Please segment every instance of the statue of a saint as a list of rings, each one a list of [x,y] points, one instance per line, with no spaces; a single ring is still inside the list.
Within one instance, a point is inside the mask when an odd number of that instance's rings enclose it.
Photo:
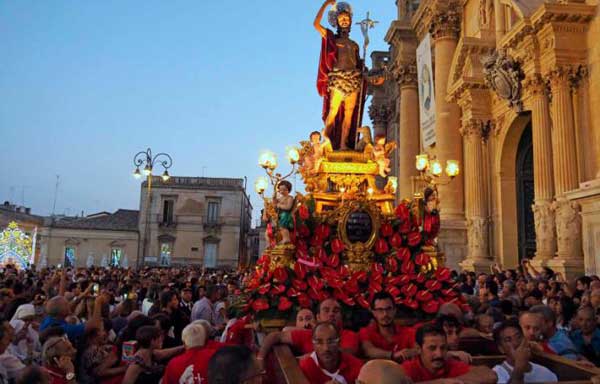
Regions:
[[[355,143],[356,129],[361,123],[360,112],[364,104],[366,80],[363,74],[364,65],[359,52],[359,45],[349,37],[352,21],[352,9],[348,3],[331,0],[326,0],[318,11],[313,25],[322,36],[322,43],[317,82],[317,88],[320,95],[324,98],[323,111],[323,119],[325,123],[325,134],[331,141],[334,150],[354,149]],[[321,20],[328,5],[333,5],[328,14],[329,23],[337,29],[336,33],[322,26]]]

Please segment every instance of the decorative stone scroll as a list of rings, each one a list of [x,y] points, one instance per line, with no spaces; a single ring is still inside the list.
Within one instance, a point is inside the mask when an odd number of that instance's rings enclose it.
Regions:
[[[486,83],[501,98],[509,102],[510,106],[518,112],[523,110],[521,95],[522,87],[521,82],[524,78],[524,74],[519,63],[511,57],[503,50],[496,50],[493,54],[483,57],[481,61],[484,67],[484,71]]]

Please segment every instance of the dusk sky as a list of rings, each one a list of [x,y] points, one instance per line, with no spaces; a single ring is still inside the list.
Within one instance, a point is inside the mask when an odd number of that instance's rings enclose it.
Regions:
[[[172,175],[247,178],[253,206],[259,209],[262,205],[253,189],[254,180],[263,173],[256,163],[261,149],[271,149],[279,154],[280,162],[284,162],[284,148],[307,138],[309,131],[322,129],[321,110],[322,102],[315,88],[320,38],[311,23],[322,1],[162,0],[40,1],[0,1],[0,162],[3,170],[0,179],[0,201],[8,200],[31,207],[34,214],[51,214],[57,174],[60,178],[55,214],[76,214],[139,208],[139,182],[132,177],[134,154],[149,147],[155,152],[168,152],[173,158]],[[371,17],[381,22],[371,32],[370,50],[388,50],[383,38],[396,14],[395,0],[354,0],[355,23],[371,11]],[[361,30],[355,25],[351,36],[362,46]]]

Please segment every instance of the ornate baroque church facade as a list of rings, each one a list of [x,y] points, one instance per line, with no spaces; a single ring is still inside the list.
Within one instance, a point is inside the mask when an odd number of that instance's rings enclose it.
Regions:
[[[370,113],[376,133],[387,132],[388,138],[398,140],[399,146],[396,162],[399,198],[414,194],[419,175],[415,167],[415,156],[422,151],[441,160],[454,159],[461,161],[461,175],[446,186],[440,185],[442,228],[439,241],[449,266],[486,271],[493,262],[514,268],[522,258],[530,258],[533,265],[550,267],[570,276],[583,273],[600,274],[600,88],[592,85],[600,83],[600,24],[597,1],[489,0],[426,0],[416,3],[412,0],[397,0],[398,18],[392,24],[385,38],[391,47],[389,53],[373,52],[374,67],[386,65],[391,75],[383,88],[374,91]],[[436,144],[423,148],[419,122],[418,82],[416,62],[416,48],[428,33],[431,38],[436,117],[435,126]]]

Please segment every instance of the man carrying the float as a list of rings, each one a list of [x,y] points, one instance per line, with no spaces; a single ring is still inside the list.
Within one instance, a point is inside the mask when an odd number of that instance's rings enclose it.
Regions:
[[[348,3],[340,2],[336,4],[336,0],[326,0],[319,10],[313,24],[322,37],[322,43],[317,83],[318,92],[324,98],[323,111],[323,119],[325,123],[325,134],[331,141],[334,150],[354,149],[356,129],[359,124],[361,107],[364,102],[365,93],[363,89],[363,63],[360,57],[358,44],[349,37],[352,21],[352,9]],[[337,29],[336,33],[321,25],[321,20],[328,5],[333,5],[328,14],[328,19],[330,24]]]

